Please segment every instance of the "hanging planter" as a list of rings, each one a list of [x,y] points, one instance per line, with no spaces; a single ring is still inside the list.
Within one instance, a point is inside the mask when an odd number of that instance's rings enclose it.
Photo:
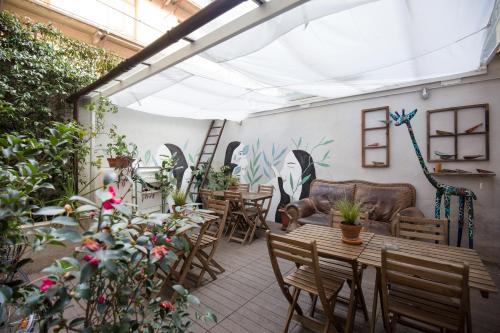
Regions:
[[[135,161],[135,159],[127,156],[117,156],[113,158],[107,158],[109,166],[109,167],[114,168],[122,169],[127,168]]]

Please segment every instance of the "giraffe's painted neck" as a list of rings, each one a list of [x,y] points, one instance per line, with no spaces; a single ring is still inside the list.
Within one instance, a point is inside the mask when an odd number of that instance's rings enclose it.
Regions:
[[[437,189],[439,188],[438,183],[435,178],[431,175],[427,167],[423,158],[417,142],[411,125],[409,121],[406,121],[405,124],[407,125],[414,149],[418,158],[420,165],[424,174],[428,180],[431,184],[433,186]]]

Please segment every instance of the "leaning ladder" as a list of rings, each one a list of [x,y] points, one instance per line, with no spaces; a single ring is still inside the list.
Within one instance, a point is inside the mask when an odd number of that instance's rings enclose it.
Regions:
[[[203,166],[205,167],[204,172],[201,179],[198,184],[198,188],[203,188],[207,180],[211,165],[215,155],[222,133],[226,123],[226,119],[222,120],[212,120],[208,131],[203,144],[195,166],[195,170],[199,170]],[[194,187],[194,185],[197,181],[193,172],[186,191],[186,198],[189,194],[193,200],[198,197],[198,191]]]

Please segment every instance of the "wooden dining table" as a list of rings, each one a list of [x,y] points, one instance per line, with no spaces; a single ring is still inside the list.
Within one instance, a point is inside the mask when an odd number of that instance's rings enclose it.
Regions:
[[[493,281],[489,272],[476,251],[473,249],[457,247],[388,236],[374,235],[359,256],[358,262],[365,265],[374,267],[376,270],[376,277],[371,319],[370,322],[370,332],[374,332],[376,321],[377,305],[379,297],[381,300],[381,251],[383,247],[393,249],[403,253],[422,256],[431,259],[456,263],[468,263],[469,267],[469,285],[470,289],[475,289],[479,291],[483,297],[487,298],[490,293],[497,293],[498,289]],[[387,328],[388,319],[383,315],[384,324]]]
[[[251,192],[239,191],[242,195],[242,199],[246,202],[250,203],[256,208],[257,212],[257,217],[261,225],[263,225],[266,229],[270,229],[267,224],[265,220],[265,216],[262,203],[268,199],[272,199],[272,193]],[[224,191],[213,191],[213,196],[215,197],[224,198]]]
[[[323,258],[333,259],[345,262],[350,265],[353,272],[353,276],[346,323],[345,328],[345,332],[352,332],[355,317],[356,307],[358,303],[356,288],[361,289],[361,282],[358,278],[358,264],[357,260],[360,255],[371,239],[375,234],[367,232],[363,232],[359,235],[363,240],[362,245],[352,245],[341,242],[342,234],[340,228],[335,228],[310,224],[306,224],[287,234],[286,237],[291,239],[303,241],[316,241],[317,247],[318,255]],[[296,314],[295,319],[307,325],[307,319],[300,317]]]

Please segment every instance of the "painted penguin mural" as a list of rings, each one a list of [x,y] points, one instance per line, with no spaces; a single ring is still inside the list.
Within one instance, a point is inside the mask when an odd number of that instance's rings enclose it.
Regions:
[[[184,154],[181,148],[174,144],[168,143],[158,149],[156,158],[159,163],[166,157],[163,156],[171,156],[175,158],[175,164],[173,172],[173,175],[176,180],[176,187],[182,191],[186,191],[189,181],[191,177],[192,171],[188,164]]]
[[[246,175],[248,163],[248,158],[247,158],[249,147],[243,143],[238,141],[234,141],[229,143],[226,149],[225,157],[224,161],[224,165],[229,166],[233,175],[239,178],[241,183],[246,183]]]
[[[276,191],[273,200],[273,204],[270,211],[275,210],[275,222],[281,222],[281,217],[277,208],[286,206],[290,202],[302,199],[309,196],[310,186],[311,182],[316,178],[316,172],[313,158],[309,153],[303,150],[291,150],[286,156],[281,170],[279,171],[273,166],[272,168],[275,174],[275,180],[271,182],[280,191]]]

